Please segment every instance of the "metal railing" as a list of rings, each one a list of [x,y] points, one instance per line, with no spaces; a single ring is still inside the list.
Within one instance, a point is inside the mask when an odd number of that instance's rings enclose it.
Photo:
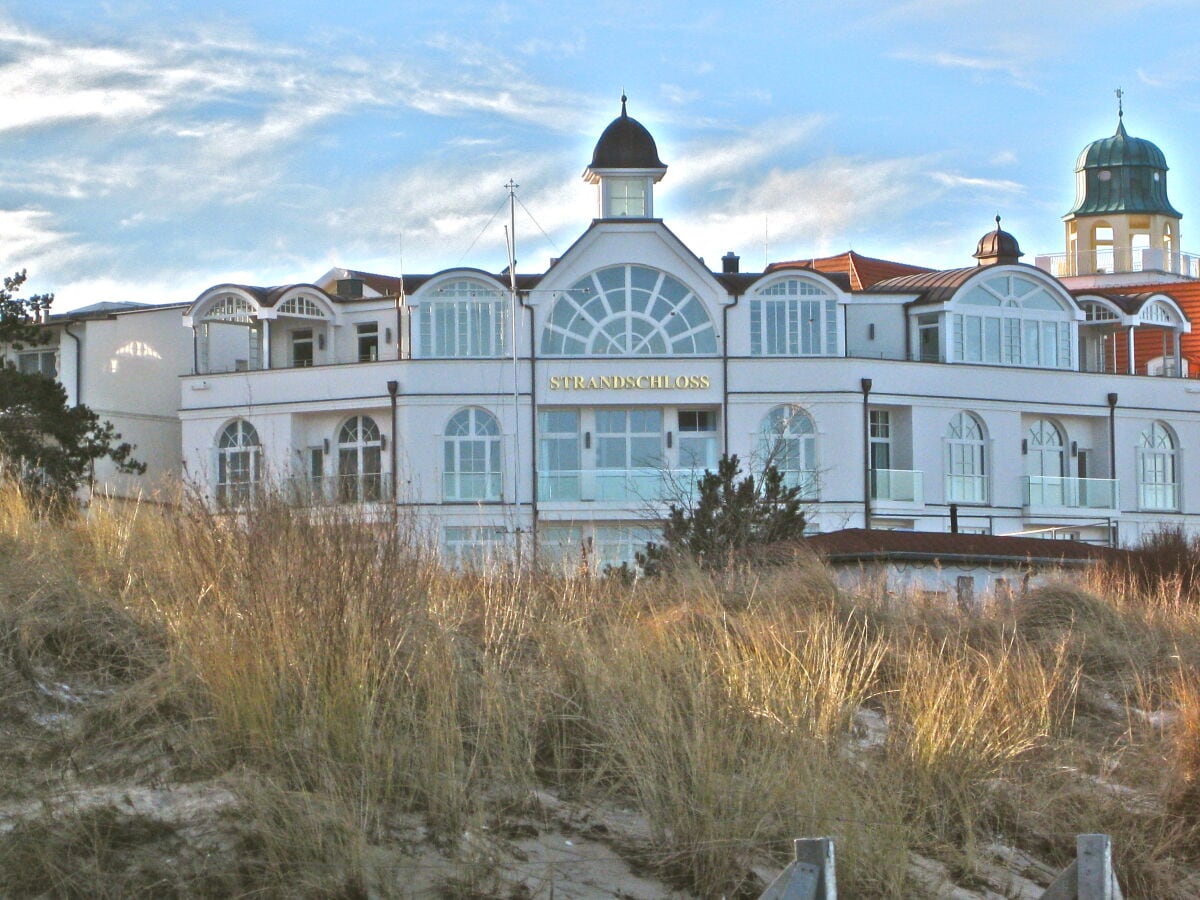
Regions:
[[[1110,249],[1044,254],[1037,255],[1034,262],[1037,267],[1057,277],[1091,274],[1108,274],[1126,272],[1158,271],[1200,278],[1200,254],[1176,251],[1172,252],[1154,248],[1129,248],[1115,247]]]
[[[1024,476],[1022,480],[1023,506],[1027,508],[1069,508],[1114,510],[1118,508],[1119,498],[1119,481],[1114,479],[1084,478],[1060,476]]]
[[[871,498],[876,501],[920,504],[924,502],[923,493],[923,473],[919,471],[886,469],[871,469]]]

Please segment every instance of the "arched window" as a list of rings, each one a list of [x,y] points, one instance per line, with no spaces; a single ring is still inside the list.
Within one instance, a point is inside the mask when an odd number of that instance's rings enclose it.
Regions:
[[[1073,330],[1074,306],[1035,278],[1013,273],[1001,273],[976,282],[953,301],[950,317],[950,359],[954,361],[1021,366],[1070,369],[1074,366]]]
[[[443,500],[448,501],[492,501],[501,499],[501,445],[499,424],[494,416],[485,410],[471,407],[460,410],[451,417],[445,430],[443,449]]]
[[[801,487],[801,495],[806,499],[815,499],[817,495],[816,432],[812,418],[798,406],[782,405],[770,410],[761,423],[759,433],[759,455],[763,466],[774,465],[783,476],[784,484],[789,487],[796,486]]]
[[[1026,458],[1026,506],[1065,506],[1068,499],[1067,480],[1065,476],[1066,454],[1065,440],[1058,426],[1046,419],[1036,419],[1028,428],[1024,439]]]
[[[986,444],[982,424],[971,412],[958,412],[951,418],[945,435],[946,455],[946,501],[962,503],[988,503],[988,483],[986,465]]]
[[[507,302],[505,293],[495,286],[479,281],[462,279],[444,283],[431,291],[419,307],[420,348],[422,357],[481,358],[501,357],[506,353]]]
[[[819,285],[806,279],[791,278],[771,284],[750,298],[751,337],[751,355],[809,356],[837,355],[839,351],[836,299]]]
[[[337,497],[340,502],[377,502],[383,499],[382,452],[384,443],[378,427],[374,420],[367,416],[355,416],[345,422],[338,432],[338,476]]]
[[[218,503],[228,506],[243,505],[251,500],[261,479],[261,445],[255,428],[247,421],[239,419],[228,424],[218,436],[216,452],[216,468],[217,474],[216,491]]]
[[[1176,443],[1170,429],[1163,422],[1154,422],[1140,434],[1137,451],[1139,507],[1144,510],[1179,510],[1177,451]]]
[[[548,356],[577,356],[590,355],[645,356],[696,355],[717,353],[716,336],[709,314],[700,299],[680,281],[664,272],[644,266],[623,265],[602,269],[582,279],[555,301],[543,331],[541,353]]]

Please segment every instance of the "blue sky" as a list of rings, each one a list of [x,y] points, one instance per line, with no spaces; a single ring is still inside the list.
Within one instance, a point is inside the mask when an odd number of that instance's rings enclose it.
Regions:
[[[1200,248],[1188,224],[1200,211],[1200,7],[1195,0],[1056,2],[949,0],[719,3],[691,2],[339,2],[112,0],[102,3],[0,0],[0,269],[29,269],[31,289],[56,292],[58,311],[102,300],[187,301],[219,281],[271,284],[312,280],[335,265],[392,274],[430,272],[462,263],[497,270],[506,263],[501,209],[509,177],[519,183],[518,268],[536,272],[572,243],[594,215],[594,190],[579,178],[602,128],[617,114],[623,88],[632,114],[652,131],[669,170],[656,195],[656,213],[714,268],[727,249],[742,254],[744,271],[775,261],[847,250],[938,267],[963,266],[998,212],[1029,255],[1062,250],[1061,217],[1074,199],[1074,158],[1086,142],[1112,133],[1116,123],[1115,87],[1124,88],[1127,130],[1155,141],[1168,156],[1170,200],[1184,212],[1182,249]]]

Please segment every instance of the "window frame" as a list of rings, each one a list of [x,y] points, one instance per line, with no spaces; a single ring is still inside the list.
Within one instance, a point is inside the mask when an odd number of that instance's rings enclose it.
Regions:
[[[471,406],[458,410],[448,420],[442,434],[442,500],[447,503],[470,502],[503,502],[502,434],[499,421],[496,416],[484,408]],[[482,463],[482,468],[464,468],[464,464],[478,465]]]
[[[248,504],[257,497],[262,478],[262,445],[256,428],[247,419],[239,418],[226,424],[217,434],[215,450],[215,497],[219,506],[230,508],[237,508]]]

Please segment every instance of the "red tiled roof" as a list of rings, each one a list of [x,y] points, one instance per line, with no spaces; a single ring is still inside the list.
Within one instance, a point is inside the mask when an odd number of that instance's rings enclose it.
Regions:
[[[808,269],[827,274],[843,274],[849,276],[851,290],[864,290],[881,281],[896,277],[932,271],[928,268],[899,262],[863,256],[851,250],[835,256],[773,263],[768,266],[766,271],[770,272],[782,269]]]
[[[1072,565],[1081,565],[1100,560],[1114,560],[1125,556],[1125,551],[1074,541],[1008,536],[927,532],[845,529],[812,536],[805,540],[806,545],[820,555],[832,561],[859,561],[867,559],[907,559],[920,558],[932,560],[957,561],[965,559],[999,561],[1023,561]]]

